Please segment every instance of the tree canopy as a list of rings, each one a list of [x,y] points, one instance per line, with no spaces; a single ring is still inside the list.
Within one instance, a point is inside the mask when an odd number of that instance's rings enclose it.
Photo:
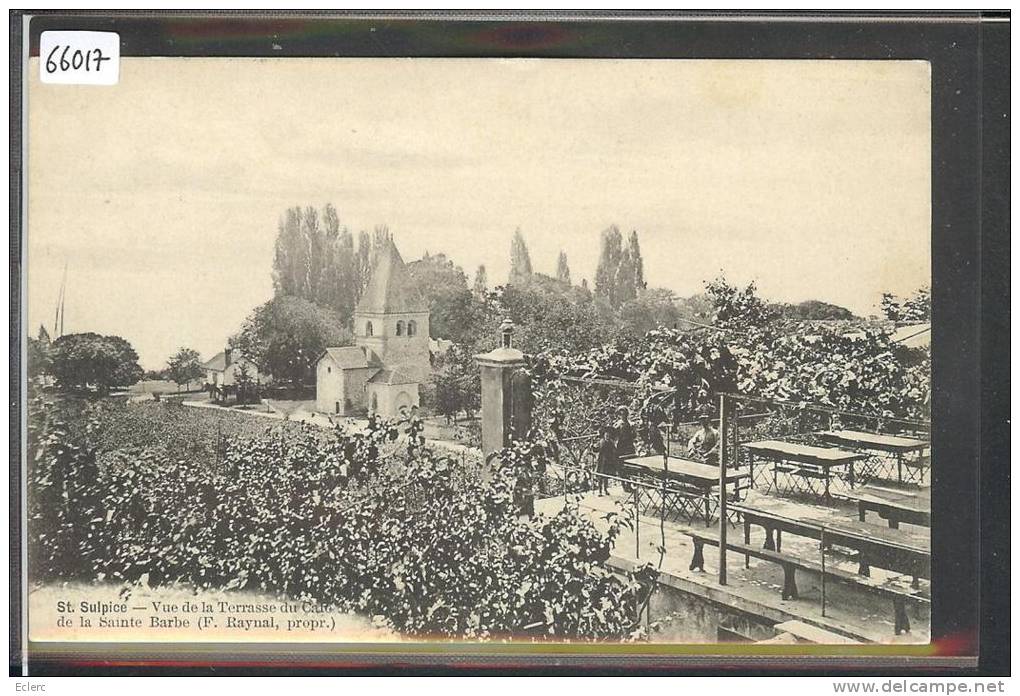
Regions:
[[[883,293],[881,303],[882,309],[887,319],[892,321],[913,322],[931,322],[931,301],[930,290],[927,286],[919,289],[915,294],[907,298],[900,298],[890,293]]]
[[[516,228],[511,245],[509,284],[518,284],[526,282],[533,272],[529,252],[520,228]]]
[[[635,299],[641,291],[645,289],[644,268],[637,232],[633,230],[625,248],[623,244],[623,237],[617,225],[612,225],[602,232],[600,256],[595,276],[595,295],[616,310],[624,303]]]
[[[63,335],[51,343],[51,370],[59,386],[65,389],[82,390],[95,389],[100,393],[107,393],[111,388],[129,386],[140,380],[144,372],[138,363],[138,355],[129,342],[119,336],[105,335],[89,332]]]
[[[278,380],[298,384],[304,383],[312,378],[314,362],[326,347],[350,345],[352,337],[338,313],[317,305],[303,298],[282,295],[278,296],[256,308],[245,321],[240,332],[231,339],[230,344],[256,365],[261,373],[267,374]]]
[[[203,370],[199,354],[196,350],[190,348],[182,347],[168,360],[165,374],[173,382],[180,386],[200,379],[203,375]]]
[[[472,329],[474,321],[475,300],[467,283],[467,277],[463,270],[443,254],[431,255],[427,253],[423,258],[407,264],[407,272],[414,290],[427,301],[430,313],[430,335],[434,338],[444,338],[458,342],[462,342]]]
[[[277,295],[299,297],[332,310],[337,313],[345,325],[349,324],[358,301],[367,284],[371,273],[374,250],[391,235],[385,226],[377,226],[372,235],[365,231],[358,232],[356,245],[353,233],[341,223],[337,211],[331,204],[326,204],[321,213],[313,207],[295,207],[287,209],[279,223],[273,263],[273,276],[274,288]]]

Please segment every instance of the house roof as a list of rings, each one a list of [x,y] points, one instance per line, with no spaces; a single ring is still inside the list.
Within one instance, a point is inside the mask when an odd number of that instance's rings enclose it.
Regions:
[[[214,356],[202,365],[202,369],[217,371],[221,372],[225,371],[227,367],[225,351],[221,351]],[[236,348],[232,352],[232,359],[231,364],[236,364],[243,362],[252,365],[251,361],[247,360]]]
[[[203,369],[218,371],[222,371],[225,370],[226,366],[225,352],[221,351],[214,356],[202,365]]]
[[[403,364],[382,369],[369,379],[369,383],[390,385],[419,383],[423,381],[420,370],[410,365]]]
[[[356,346],[346,346],[344,347],[327,347],[320,355],[316,362],[317,364],[324,356],[328,356],[342,369],[346,369],[367,368],[369,365],[364,348]]]
[[[406,313],[427,311],[425,304],[410,282],[410,278],[403,260],[393,241],[389,239],[378,249],[370,280],[357,306],[357,313]]]

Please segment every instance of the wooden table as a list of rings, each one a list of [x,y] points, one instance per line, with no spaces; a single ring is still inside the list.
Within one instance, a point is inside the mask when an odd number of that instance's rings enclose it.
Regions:
[[[701,462],[672,457],[664,458],[661,454],[623,459],[624,465],[645,473],[680,483],[696,490],[704,500],[704,517],[707,526],[711,524],[711,501],[713,489],[719,486],[719,470],[718,466]],[[748,471],[743,469],[727,469],[724,483],[734,485],[734,492],[738,498],[742,483],[750,478]]]
[[[921,489],[916,491],[887,488],[876,485],[866,485],[848,493],[847,496],[857,501],[860,521],[865,521],[867,511],[877,512],[879,516],[887,521],[890,528],[897,529],[902,522],[931,528],[931,508],[930,489]]]
[[[854,462],[867,458],[865,454],[833,448],[820,447],[776,440],[764,440],[741,444],[750,454],[749,468],[751,477],[753,483],[754,461],[755,455],[773,461],[774,485],[778,487],[779,463],[786,461],[794,462],[818,474],[824,481],[824,498],[831,499],[830,490],[831,468],[844,466],[848,467],[848,478],[851,488],[854,484]]]
[[[930,447],[930,443],[926,441],[907,437],[862,431],[850,430],[829,430],[816,433],[817,437],[830,443],[866,450],[877,451],[892,454],[896,457],[897,465],[897,480],[903,482],[903,467],[905,455],[911,453],[919,453]]]
[[[915,587],[919,578],[930,579],[930,537],[914,535],[865,522],[842,518],[835,511],[808,517],[795,517],[787,510],[759,499],[753,505],[731,504],[730,508],[743,516],[745,544],[750,544],[750,525],[761,526],[765,531],[764,549],[781,551],[783,532],[821,541],[825,547],[834,544],[854,549],[858,552],[859,574],[868,577],[872,565],[912,576]]]

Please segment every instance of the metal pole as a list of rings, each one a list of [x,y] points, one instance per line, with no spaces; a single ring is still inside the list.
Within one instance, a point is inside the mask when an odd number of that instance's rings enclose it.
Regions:
[[[825,556],[825,530],[823,526],[820,530],[821,560],[821,611],[822,617],[825,617],[826,605],[826,579]]]
[[[725,492],[726,480],[726,472],[727,440],[726,436],[728,422],[727,399],[725,394],[720,394],[720,403],[719,476],[719,517],[720,521],[719,530],[719,585],[727,585],[726,564],[726,553],[727,549],[726,498]]]
[[[733,417],[733,455],[735,468],[739,470],[740,466],[739,431],[739,416]],[[740,501],[741,497],[738,492],[739,482],[739,478],[734,482],[735,490],[735,500]],[[740,402],[734,402],[735,414],[741,407]]]
[[[640,559],[640,535],[639,531],[640,523],[640,507],[639,503],[640,487],[635,482],[634,489],[634,508],[635,548],[636,558]]]

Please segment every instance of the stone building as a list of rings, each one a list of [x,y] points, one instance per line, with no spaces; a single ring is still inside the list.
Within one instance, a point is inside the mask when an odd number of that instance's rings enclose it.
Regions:
[[[373,412],[385,417],[396,417],[420,404],[419,386],[427,379],[430,372],[429,333],[429,315],[426,303],[412,288],[405,265],[393,242],[389,240],[378,251],[369,283],[356,309],[354,317],[355,346],[331,347],[323,351],[316,363],[316,407],[319,411],[342,415]]]

